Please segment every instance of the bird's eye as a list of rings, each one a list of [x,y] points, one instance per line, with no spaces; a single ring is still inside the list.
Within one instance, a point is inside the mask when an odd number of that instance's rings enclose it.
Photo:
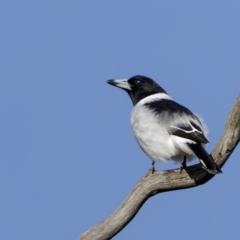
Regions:
[[[141,83],[140,79],[139,81],[138,79],[136,82],[136,85],[140,85]]]

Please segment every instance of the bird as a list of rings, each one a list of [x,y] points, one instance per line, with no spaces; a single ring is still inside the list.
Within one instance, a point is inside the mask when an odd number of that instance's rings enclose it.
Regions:
[[[181,164],[180,173],[187,167],[186,163],[197,157],[200,161],[202,168],[211,174],[218,174],[223,172],[214,161],[211,155],[209,155],[205,149],[205,145],[208,143],[207,134],[208,130],[202,118],[190,111],[189,109],[173,100],[161,86],[152,79],[148,77],[140,75],[137,75],[127,79],[111,79],[107,81],[108,84],[125,90],[128,94],[133,104],[133,108],[131,114],[131,125],[134,136],[141,149],[152,161],[151,171],[155,171],[154,164],[160,161],[164,162],[171,160]]]

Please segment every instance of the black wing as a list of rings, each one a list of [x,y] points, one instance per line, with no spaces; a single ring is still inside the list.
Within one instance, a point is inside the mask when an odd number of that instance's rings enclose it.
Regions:
[[[208,141],[204,135],[202,129],[198,125],[191,121],[188,122],[190,123],[183,124],[179,124],[175,126],[171,126],[171,134],[177,136],[195,141],[195,142],[200,143],[207,144],[208,142]]]
[[[196,143],[187,143],[187,144],[193,152],[199,159],[202,164],[203,168],[207,170],[210,174],[217,174],[221,172],[221,170],[214,161],[211,155],[208,154],[202,145],[208,143],[208,141],[204,135],[202,124],[198,117],[192,113],[189,109],[171,100],[167,99],[161,99],[161,100],[148,103],[144,104],[157,115],[159,114],[162,115],[162,121],[168,119],[169,121],[166,125],[170,125],[169,134],[177,136],[191,140]]]
[[[164,116],[171,121],[167,124],[172,124],[169,130],[169,134],[192,140],[196,142],[197,142],[205,144],[209,142],[208,141],[204,135],[202,128],[202,125],[200,121],[197,116],[193,114],[190,110],[174,101],[169,99],[160,99],[159,101],[155,101],[151,102],[145,104],[148,108],[152,110],[155,114],[160,115],[164,118]],[[179,121],[178,120],[177,122],[178,118],[180,118]]]

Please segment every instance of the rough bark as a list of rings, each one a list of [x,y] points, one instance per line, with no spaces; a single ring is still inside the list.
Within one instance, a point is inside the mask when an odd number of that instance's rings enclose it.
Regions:
[[[110,239],[123,229],[135,216],[147,199],[159,193],[175,190],[177,190],[195,187],[205,183],[215,176],[215,175],[210,174],[202,168],[200,164],[196,164],[185,169],[182,174],[179,174],[179,169],[164,171],[147,172],[138,182],[134,188],[118,209],[106,219],[82,234],[79,238],[79,240],[103,240]],[[228,117],[226,125],[222,135],[220,139],[211,154],[212,154],[213,158],[220,168],[224,165],[231,154],[237,145],[240,139],[240,95],[239,95]]]

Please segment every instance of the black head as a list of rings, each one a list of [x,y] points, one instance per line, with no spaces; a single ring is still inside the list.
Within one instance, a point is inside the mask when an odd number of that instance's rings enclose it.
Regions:
[[[150,78],[144,76],[138,75],[137,75],[127,79],[121,79],[109,80],[106,82],[114,86],[124,89],[129,95],[133,103],[133,105],[137,104],[140,100],[146,97],[156,93],[166,93],[164,89],[162,88],[155,82]]]

